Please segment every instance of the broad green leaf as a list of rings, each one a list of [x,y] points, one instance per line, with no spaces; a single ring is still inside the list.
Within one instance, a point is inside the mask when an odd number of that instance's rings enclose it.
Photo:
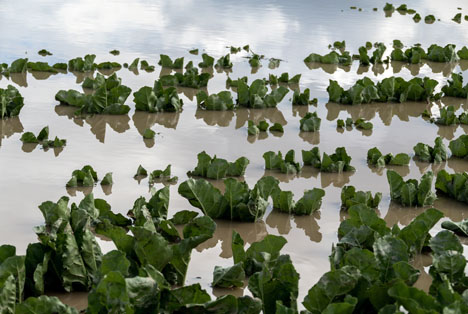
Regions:
[[[238,263],[233,266],[225,268],[216,265],[213,274],[213,279],[212,286],[215,287],[231,288],[234,287],[241,287],[244,285],[245,273],[241,263]]]

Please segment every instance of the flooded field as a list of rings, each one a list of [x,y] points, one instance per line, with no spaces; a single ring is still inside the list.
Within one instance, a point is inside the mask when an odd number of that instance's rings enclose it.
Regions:
[[[213,71],[206,90],[210,94],[226,90],[226,79],[247,76],[249,81],[287,72],[291,75],[302,74],[298,89],[310,88],[311,98],[318,98],[317,106],[291,106],[291,90],[276,108],[260,109],[239,108],[233,111],[208,111],[197,108],[196,89],[177,88],[184,105],[181,112],[150,113],[135,111],[132,94],[125,103],[132,108],[127,115],[103,115],[75,116],[76,109],[59,104],[54,97],[59,90],[75,89],[81,92],[84,78],[94,73],[28,73],[0,78],[0,89],[12,84],[20,91],[25,103],[20,116],[0,121],[0,244],[16,245],[17,254],[25,254],[28,244],[38,240],[32,228],[42,224],[44,220],[38,205],[49,200],[55,202],[62,196],[70,196],[70,202],[78,203],[89,193],[108,202],[114,212],[125,215],[139,196],[150,197],[149,179],[135,180],[134,175],[140,164],[148,170],[163,169],[171,163],[173,175],[178,176],[178,183],[170,186],[169,217],[182,210],[198,210],[177,192],[197,163],[197,154],[203,151],[231,161],[243,156],[251,160],[242,179],[252,188],[261,177],[270,176],[277,178],[282,189],[292,191],[297,201],[306,189],[322,188],[326,193],[319,211],[309,216],[288,215],[272,209],[271,202],[262,220],[255,222],[216,221],[217,228],[212,238],[198,246],[192,253],[185,284],[199,283],[214,297],[230,294],[237,296],[251,295],[247,288],[223,289],[211,287],[214,266],[232,266],[231,237],[235,229],[248,245],[270,234],[281,235],[288,240],[281,253],[289,255],[299,275],[299,309],[307,292],[330,267],[328,258],[333,244],[338,242],[337,229],[348,214],[340,210],[342,186],[351,185],[362,191],[382,192],[383,197],[377,211],[390,227],[397,223],[402,229],[427,208],[404,207],[392,201],[385,171],[392,168],[407,179],[419,179],[428,169],[436,172],[445,169],[450,173],[468,171],[468,161],[452,157],[440,165],[415,161],[413,147],[420,142],[432,145],[439,135],[446,146],[468,130],[466,125],[445,126],[429,123],[420,116],[426,109],[437,115],[440,109],[451,105],[460,112],[468,109],[467,99],[444,97],[436,101],[345,105],[330,102],[326,89],[331,78],[346,89],[365,76],[376,82],[394,75],[408,80],[415,76],[438,80],[437,93],[453,73],[464,72],[468,67],[466,59],[453,63],[424,62],[414,65],[393,61],[388,64],[361,66],[357,60],[349,66],[303,63],[304,58],[312,52],[322,54],[329,53],[328,45],[336,41],[346,40],[346,50],[355,53],[367,42],[382,42],[388,47],[385,56],[390,53],[393,40],[398,39],[409,47],[419,42],[425,50],[432,44],[455,44],[459,49],[468,43],[468,22],[455,23],[451,20],[456,13],[468,14],[465,1],[414,1],[410,5],[424,16],[432,13],[440,20],[432,24],[416,23],[409,16],[395,12],[388,18],[382,10],[386,1],[290,1],[239,1],[235,2],[203,1],[49,1],[40,5],[34,1],[0,1],[0,62],[10,63],[19,58],[27,58],[31,61],[63,62],[90,53],[97,54],[96,62],[113,61],[123,64],[141,58],[156,66],[155,72],[120,70],[116,72],[132,93],[171,72],[157,65],[160,53],[198,63],[203,52],[217,59],[230,52],[228,47],[249,45],[253,52],[265,55],[261,68],[250,68],[246,51],[231,55],[232,71]],[[310,166],[293,175],[265,169],[263,154],[268,151],[296,151],[296,159],[302,164],[301,151],[317,147],[330,155],[338,147],[345,147],[356,172],[324,173]],[[112,171],[114,184],[110,187],[65,188],[72,171],[89,164],[101,175]],[[51,134],[67,140],[66,147],[46,149],[19,141],[23,131],[37,133],[47,124]],[[367,164],[367,150],[376,146],[384,154],[408,153],[412,158],[408,166],[391,166],[376,168]],[[439,209],[447,218],[457,222],[468,218],[468,206],[440,195],[432,207]],[[430,255],[419,255],[412,263],[422,273],[415,286],[427,291],[431,283],[427,268],[431,263]],[[285,133],[265,132],[252,136],[247,133],[248,120],[282,124]],[[48,293],[81,310],[87,308],[87,293],[65,293],[58,291]],[[373,130],[337,130],[337,119],[349,118],[370,120]],[[302,132],[299,128],[301,118],[315,110],[322,120],[319,132]],[[112,242],[97,238],[103,254],[115,248]],[[154,140],[143,139],[142,135],[148,127],[157,133]],[[282,59],[279,68],[269,69],[268,58]],[[46,58],[36,54],[43,47],[54,54]],[[222,180],[210,180],[220,190],[225,190]],[[435,234],[442,229],[439,222],[430,233]],[[199,56],[188,53],[193,48],[199,48]],[[120,55],[114,56],[108,53],[114,49],[120,50]],[[363,10],[349,9],[352,4]]]

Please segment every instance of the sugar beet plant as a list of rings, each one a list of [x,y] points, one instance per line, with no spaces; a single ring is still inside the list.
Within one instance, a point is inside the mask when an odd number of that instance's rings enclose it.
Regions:
[[[392,170],[387,170],[387,179],[390,186],[390,195],[392,200],[404,206],[416,206],[421,207],[429,205],[432,205],[436,198],[435,194],[432,190],[433,173],[429,171],[424,174],[419,182],[415,179],[410,179],[406,181],[396,172]]]
[[[18,116],[21,110],[24,105],[24,99],[16,88],[12,85],[8,85],[6,89],[0,88],[0,119],[2,119],[11,117]]]
[[[224,179],[225,189],[224,195],[210,183],[204,179],[189,179],[181,183],[178,188],[179,194],[188,200],[192,206],[198,208],[206,215],[214,219],[222,219],[244,221],[255,221],[262,218],[268,206],[268,199],[276,189],[278,184],[277,178],[269,177],[264,177],[257,182],[253,189],[250,189],[246,182],[240,182],[233,178]]]
[[[340,147],[336,148],[335,153],[330,155],[323,153],[323,157],[320,156],[320,152],[318,147],[314,147],[309,151],[302,150],[302,157],[304,165],[312,166],[318,169],[322,172],[338,172],[338,173],[350,171],[354,171],[356,169],[350,165],[351,160],[351,156],[348,155],[344,147]]]
[[[434,94],[434,90],[438,83],[437,81],[425,77],[424,79],[417,77],[407,81],[399,77],[392,77],[386,78],[376,84],[366,77],[357,81],[352,87],[347,90],[343,89],[336,81],[330,80],[327,90],[330,102],[353,105],[360,104],[365,104],[373,102],[394,102],[417,101],[425,101],[429,99],[436,99],[440,98],[441,94]]]
[[[436,163],[440,163],[447,160],[447,150],[440,137],[435,138],[435,143],[433,147],[423,143],[419,143],[413,148],[415,155],[420,161]]]
[[[229,162],[226,160],[221,158],[217,158],[216,155],[212,157],[208,155],[205,150],[197,155],[198,162],[197,165],[193,171],[189,171],[187,174],[191,176],[197,176],[216,180],[225,178],[229,176],[238,177],[243,176],[248,165],[250,161],[245,157],[241,157],[233,162]]]
[[[176,88],[172,87],[164,88],[161,81],[156,80],[153,88],[146,86],[140,88],[137,92],[133,93],[135,106],[135,109],[139,111],[145,111],[153,113],[158,112],[176,112],[182,110],[183,102],[179,97]]]
[[[116,114],[116,115],[129,113],[130,107],[124,104],[131,92],[130,88],[121,84],[121,79],[116,76],[116,74],[112,75],[106,79],[102,76],[97,76],[93,84],[94,92],[91,94],[84,94],[72,89],[67,91],[61,90],[55,95],[55,99],[62,104],[72,106],[77,108],[76,114]]]

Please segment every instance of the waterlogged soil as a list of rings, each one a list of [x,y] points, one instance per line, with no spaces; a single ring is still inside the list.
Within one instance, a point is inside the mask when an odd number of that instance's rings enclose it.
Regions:
[[[241,46],[248,44],[257,53],[284,60],[278,69],[269,69],[267,59],[259,70],[251,70],[244,53],[230,56],[235,66],[230,73],[214,71],[207,89],[209,93],[224,91],[227,75],[233,79],[247,75],[250,81],[283,73],[302,74],[299,89],[310,88],[312,97],[318,97],[318,107],[292,107],[290,92],[277,108],[262,110],[241,109],[227,112],[208,112],[196,108],[195,90],[179,89],[184,105],[183,112],[151,114],[132,111],[126,116],[95,115],[83,118],[75,117],[72,109],[60,105],[53,99],[59,89],[80,89],[84,74],[57,74],[31,73],[0,78],[0,88],[14,84],[25,98],[25,105],[19,117],[0,121],[0,242],[15,245],[19,254],[24,254],[28,243],[37,241],[32,228],[44,222],[37,205],[48,200],[54,201],[67,194],[73,202],[79,202],[87,192],[108,200],[114,211],[125,214],[138,196],[150,196],[147,178],[139,182],[132,178],[141,163],[147,170],[162,169],[169,163],[180,183],[187,179],[186,173],[195,167],[198,153],[203,151],[231,161],[243,156],[251,160],[243,179],[252,187],[262,176],[271,175],[281,180],[281,189],[293,191],[297,200],[305,189],[320,187],[326,191],[321,210],[311,216],[297,217],[268,210],[262,221],[251,223],[217,221],[215,236],[194,250],[185,283],[199,283],[214,296],[249,293],[247,289],[225,290],[210,287],[215,265],[227,266],[233,264],[230,246],[232,230],[236,230],[249,245],[269,234],[283,235],[288,241],[282,252],[290,255],[300,276],[300,302],[308,290],[329,268],[328,257],[333,243],[337,242],[337,228],[346,215],[340,211],[340,194],[342,186],[351,184],[362,190],[383,193],[383,199],[378,210],[389,225],[407,225],[424,208],[403,208],[391,202],[385,169],[370,168],[366,162],[367,150],[376,146],[385,154],[402,152],[414,155],[413,146],[420,142],[432,145],[435,137],[442,136],[445,144],[468,131],[467,126],[437,126],[422,119],[420,115],[426,108],[436,114],[441,106],[453,105],[458,109],[468,110],[467,100],[448,98],[432,103],[375,104],[350,106],[329,103],[326,91],[329,79],[334,79],[347,88],[364,75],[378,81],[393,74],[408,79],[414,76],[429,76],[444,84],[451,73],[467,70],[467,63],[407,65],[399,63],[367,67],[305,64],[301,61],[311,52],[326,53],[328,45],[337,40],[346,40],[347,50],[354,52],[367,41],[386,43],[388,54],[394,38],[408,45],[419,43],[425,48],[434,43],[441,45],[453,42],[459,48],[468,42],[467,23],[456,24],[450,20],[465,3],[455,0],[448,5],[436,0],[411,3],[421,15],[433,14],[442,20],[431,25],[414,23],[410,17],[395,13],[388,19],[382,11],[385,1],[360,1],[358,5],[364,11],[350,10],[348,1],[297,1],[284,3],[261,1],[237,1],[235,6],[227,2],[223,6],[217,1],[158,1],[151,3],[140,1],[51,1],[39,8],[35,1],[7,2],[0,7],[0,61],[9,63],[22,56],[34,61],[62,62],[94,52],[98,61],[132,62],[137,56],[156,66],[156,72],[136,74],[125,69],[117,72],[123,83],[135,91],[144,86],[151,86],[162,73],[157,63],[160,53],[200,63],[201,57],[188,54],[188,49],[197,48],[217,58],[229,52],[226,46]],[[286,175],[264,169],[263,153],[271,150],[284,152],[294,149],[300,162],[302,149],[308,150],[318,145],[321,152],[332,153],[336,147],[345,146],[357,171],[352,173],[326,174],[305,166],[299,175]],[[73,170],[91,164],[100,176],[113,171],[114,184],[111,188],[65,189]],[[450,172],[468,171],[468,160],[451,159],[437,166],[411,160],[409,167],[390,167],[407,178],[419,178],[424,171],[446,169]],[[64,149],[44,149],[20,142],[21,133],[27,131],[38,132],[45,125],[49,126],[51,135],[67,139]],[[468,218],[468,208],[463,204],[441,197],[433,205],[456,222]],[[284,125],[284,133],[263,133],[258,136],[247,136],[247,120],[264,121]],[[336,130],[336,119],[348,118],[370,120],[374,126],[372,131]],[[299,132],[299,120],[309,111],[317,111],[322,123],[319,133]],[[427,269],[431,262],[429,256],[420,256],[413,261],[422,274],[416,286],[425,289],[431,284]],[[170,216],[183,209],[196,210],[177,193],[178,184],[171,186]],[[62,301],[82,309],[86,307],[86,293],[57,294]],[[142,134],[146,127],[158,132],[154,140],[143,140]],[[104,253],[114,248],[112,242],[98,239]],[[44,47],[55,55],[43,59],[35,53]],[[121,50],[119,57],[108,54],[112,48]],[[222,181],[212,181],[218,188],[223,189]],[[133,107],[131,95],[126,103]]]

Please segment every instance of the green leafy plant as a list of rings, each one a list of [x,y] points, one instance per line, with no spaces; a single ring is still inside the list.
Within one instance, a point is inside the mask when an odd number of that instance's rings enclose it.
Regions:
[[[255,124],[255,122],[251,120],[248,121],[248,126],[247,131],[248,129],[248,135],[256,135],[260,133],[261,132],[265,132],[269,130],[271,132],[278,132],[283,133],[284,131],[283,127],[280,123],[275,123],[271,126],[270,127],[269,123],[264,120],[262,120],[257,124]]]
[[[220,57],[216,62],[215,67],[221,69],[231,69],[233,66],[232,62],[230,60],[230,54],[227,54],[227,55]]]
[[[394,156],[390,153],[385,155],[382,154],[378,148],[375,147],[368,150],[367,157],[367,162],[371,165],[379,167],[383,167],[386,165],[395,165],[399,166],[408,165],[410,161],[409,155],[404,153],[399,153]]]
[[[433,172],[429,171],[424,174],[419,182],[413,178],[406,181],[396,172],[392,170],[387,170],[387,179],[390,186],[390,195],[392,200],[404,206],[417,206],[421,207],[429,205],[432,205],[437,196],[432,191]]]
[[[180,195],[188,200],[192,206],[198,208],[206,215],[214,219],[222,219],[244,221],[254,221],[261,220],[265,212],[268,205],[268,199],[272,192],[277,188],[279,181],[272,177],[264,177],[258,181],[252,191],[245,182],[240,182],[233,178],[224,179],[224,183],[226,188],[224,194],[210,183],[204,179],[189,179],[180,184],[178,190]]]
[[[372,123],[361,118],[357,119],[356,121],[352,121],[352,118],[348,118],[347,117],[346,122],[344,120],[340,119],[337,120],[337,126],[338,128],[351,127],[354,125],[355,125],[357,129],[366,130],[371,130],[373,129],[373,125]]]
[[[161,76],[159,80],[163,86],[167,86],[178,87],[176,86],[198,89],[202,87],[206,87],[210,78],[210,73],[203,73],[199,74],[198,68],[191,67],[191,68],[186,69],[184,73],[176,73],[173,75],[167,75]]]
[[[50,56],[53,54],[45,49],[42,49],[38,51],[38,54],[45,57],[46,56]]]
[[[96,57],[96,55],[90,54],[92,55],[87,54],[84,58],[78,57],[74,59],[69,60],[68,63],[68,70],[72,72],[85,72],[94,71],[95,69],[95,65],[94,61]]]
[[[211,68],[214,64],[214,58],[205,53],[202,54],[202,59],[203,61],[199,63],[199,67],[202,68]]]
[[[67,144],[65,139],[60,139],[56,136],[54,140],[49,140],[49,130],[48,126],[46,126],[39,132],[37,136],[35,135],[31,132],[27,132],[23,133],[20,139],[23,143],[38,143],[42,144],[44,148],[49,147],[62,147]]]
[[[233,88],[231,87],[237,88],[239,80],[242,80],[246,85],[248,82],[248,77],[246,76],[242,77],[241,77],[235,80],[233,80],[229,77],[227,78],[226,83],[226,88]]]
[[[171,177],[171,164],[167,165],[165,169],[158,169],[153,171],[149,173],[149,184],[152,185],[155,183],[160,182],[169,182],[167,183],[177,182],[178,178],[177,176]]]
[[[302,94],[299,90],[294,91],[292,102],[292,105],[308,106],[309,105],[317,105],[318,100],[316,99],[318,98],[310,99],[310,89],[306,88]]]
[[[6,89],[0,88],[0,119],[8,118],[13,117],[19,115],[21,110],[24,105],[24,99],[16,88],[12,85],[8,85]]]
[[[317,112],[308,112],[304,117],[300,119],[300,130],[306,132],[314,132],[319,130],[320,129],[321,119],[318,117]]]
[[[434,23],[436,19],[435,19],[434,15],[428,15],[426,16],[425,16],[424,20],[426,24],[430,24]]]
[[[350,165],[351,157],[347,153],[344,147],[340,147],[336,148],[335,153],[331,155],[324,153],[322,159],[320,156],[320,152],[318,147],[314,147],[309,151],[302,150],[302,158],[305,165],[312,166],[319,169],[323,172],[340,172],[353,171],[356,169]]]
[[[201,108],[205,110],[213,110],[218,111],[231,110],[235,107],[233,99],[231,93],[228,91],[222,91],[216,94],[212,94],[208,96],[206,92],[202,91],[199,91],[196,96],[197,100],[197,104],[198,108]]]
[[[401,230],[396,226],[391,229],[387,227],[385,221],[377,216],[374,210],[362,204],[352,206],[349,210],[349,217],[341,223],[338,233],[339,243],[332,248],[332,253],[330,257],[330,271],[324,274],[321,278],[309,291],[303,302],[306,309],[312,313],[341,313],[364,312],[368,313],[379,312],[397,312],[400,307],[404,307],[409,313],[423,312],[428,313],[438,312],[442,307],[432,295],[436,295],[445,289],[434,284],[431,288],[431,295],[416,288],[412,287],[419,277],[420,272],[410,264],[411,259],[415,254],[419,254],[424,246],[430,245],[435,255],[440,252],[435,248],[440,239],[431,239],[429,231],[444,215],[436,209],[429,209],[415,218],[410,224]],[[448,293],[452,297],[457,297],[452,293]],[[438,275],[431,272],[434,278]]]
[[[442,87],[442,92],[443,92],[445,96],[461,98],[468,98],[468,85],[467,83],[464,87],[463,84],[463,77],[461,74],[453,73],[451,75],[451,80],[447,80],[447,84]]]
[[[277,311],[286,308],[288,312],[283,313],[294,313],[297,309],[298,285],[299,275],[296,271],[290,259],[289,255],[281,255],[280,252],[287,241],[282,236],[268,235],[262,240],[252,243],[246,251],[244,241],[237,232],[234,231],[232,237],[232,246],[233,258],[235,265],[241,265],[246,275],[250,276],[249,281],[248,288],[254,297],[258,298],[262,301],[258,311],[263,310],[263,313],[282,313]]]
[[[20,58],[18,59],[13,61],[6,71],[6,73],[25,73],[27,69],[28,58]]]
[[[288,92],[288,89],[282,86],[278,87],[277,89],[273,90],[268,94],[268,89],[264,81],[265,80],[257,79],[249,86],[242,80],[238,80],[237,93],[237,103],[239,106],[251,108],[265,108],[276,107],[279,102],[283,99]]]
[[[395,102],[416,101],[421,101],[431,99],[436,99],[440,98],[440,94],[434,94],[434,90],[438,83],[437,81],[425,77],[424,79],[419,77],[406,81],[402,78],[394,77],[386,78],[376,84],[366,77],[359,80],[350,89],[345,90],[335,81],[331,80],[327,89],[329,96],[329,100],[333,102],[352,105],[359,104],[364,104],[374,102],[384,102],[391,101]]]
[[[461,19],[462,15],[461,13],[457,13],[452,19],[453,21],[459,24],[461,23]]]
[[[197,155],[198,162],[197,165],[193,171],[189,171],[187,174],[191,176],[197,176],[206,178],[219,180],[230,176],[236,177],[243,176],[248,165],[250,161],[245,157],[239,157],[236,161],[232,162],[228,162],[227,160],[221,158],[217,158],[216,155],[212,157],[208,155],[205,150]]]
[[[94,93],[90,94],[81,93],[75,90],[61,90],[55,95],[55,99],[62,104],[79,108],[74,114],[110,114],[117,115],[129,113],[130,107],[124,104],[131,92],[130,88],[121,84],[121,79],[114,74],[106,79],[102,76],[98,75],[93,82]]]
[[[341,193],[341,209],[347,210],[353,206],[359,204],[363,204],[370,208],[378,208],[380,202],[382,198],[382,193],[376,192],[374,197],[370,191],[356,191],[356,187],[349,185],[351,186],[343,186]]]
[[[274,123],[273,125],[269,127],[269,131],[271,132],[275,132],[284,133],[284,129],[282,125],[279,123]]]
[[[163,67],[174,69],[183,69],[184,58],[182,57],[178,58],[173,61],[172,60],[169,56],[162,54],[161,53],[159,63],[157,64]]]
[[[434,142],[435,142],[434,147],[428,145],[423,143],[418,143],[413,149],[417,158],[422,161],[429,162],[439,163],[447,160],[447,150],[440,137],[437,137]]]
[[[272,195],[273,204],[273,208],[286,213],[297,215],[309,215],[315,211],[319,210],[322,203],[322,199],[326,192],[322,189],[316,188],[309,190],[304,191],[304,196],[296,202],[293,200],[294,196],[293,192],[289,191],[284,191],[278,188]]]
[[[146,139],[154,139],[156,132],[148,128],[144,130],[143,134],[143,138]]]
[[[462,135],[456,139],[449,142],[449,148],[451,151],[452,155],[459,158],[463,158],[467,156],[468,154],[468,135]]]
[[[352,61],[352,59],[349,53],[350,52],[345,51],[341,54],[335,51],[331,51],[330,53],[323,55],[324,56],[314,53],[312,53],[307,57],[304,60],[305,63],[312,63],[317,62],[315,63],[332,64],[336,64],[346,66],[351,65]]]
[[[154,113],[157,112],[176,112],[182,110],[183,102],[179,97],[176,88],[172,87],[164,88],[161,81],[155,81],[153,88],[146,86],[140,88],[137,92],[133,93],[134,98],[133,100],[135,104],[135,109],[139,111],[145,111]]]
[[[261,66],[261,60],[264,59],[264,55],[262,55],[256,54],[252,52],[252,56],[250,56],[248,57],[250,66],[253,68],[256,68]]]
[[[461,202],[468,203],[468,184],[467,180],[468,178],[468,174],[463,172],[459,173],[450,174],[445,170],[443,169],[438,172],[435,186],[437,191],[442,193],[442,194]]]
[[[57,69],[56,69],[48,64],[47,62],[28,62],[27,65],[27,69],[31,71],[43,72],[58,73]]]
[[[263,157],[265,161],[265,169],[270,170],[278,170],[283,173],[294,174],[298,173],[302,169],[299,163],[295,161],[295,154],[294,150],[289,150],[283,159],[282,153],[279,151],[277,154],[272,151],[269,151],[263,154]]]
[[[67,188],[68,187],[75,187],[79,186],[90,187],[94,186],[94,183],[98,181],[98,179],[97,172],[89,165],[85,165],[81,170],[79,169],[73,171],[71,179],[66,183]]]

